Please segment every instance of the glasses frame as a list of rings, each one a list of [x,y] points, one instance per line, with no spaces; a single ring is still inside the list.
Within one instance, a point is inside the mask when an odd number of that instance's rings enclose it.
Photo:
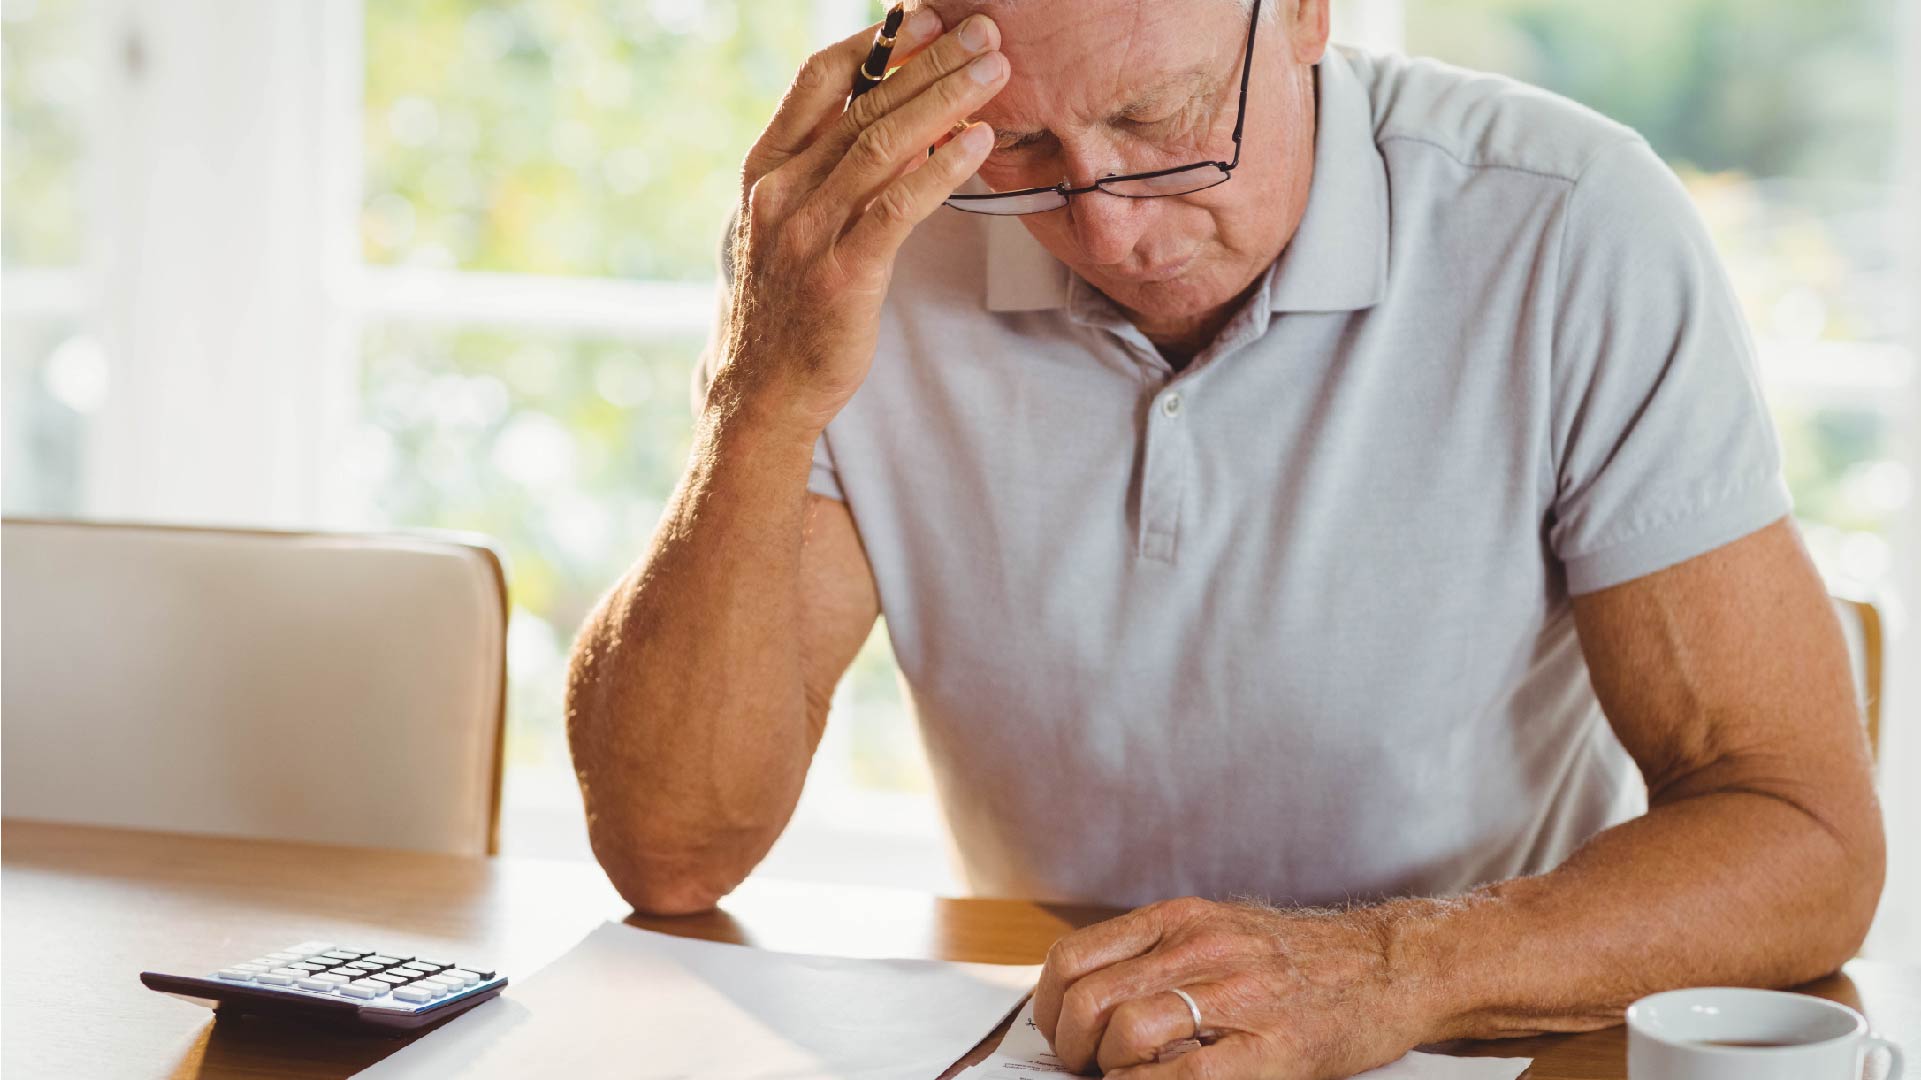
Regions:
[[[992,210],[971,210],[965,203],[1019,198],[1051,193],[1061,196],[1061,205],[1045,209],[1002,214],[996,216],[1022,216],[1065,209],[1072,197],[1099,192],[1123,198],[1158,198],[1190,194],[1226,183],[1239,163],[1249,88],[1262,0],[1253,1],[1243,59],[1236,119],[1232,134],[1233,150],[1231,161],[1206,160],[1163,169],[1103,177],[1089,185],[1076,188],[1068,186],[1064,179],[1060,184],[1001,192],[954,194],[943,201],[943,205],[965,212],[992,214]],[[1107,190],[1107,184],[1150,179],[1209,168],[1220,170],[1223,175],[1213,182],[1191,190],[1177,193],[1131,195]]]

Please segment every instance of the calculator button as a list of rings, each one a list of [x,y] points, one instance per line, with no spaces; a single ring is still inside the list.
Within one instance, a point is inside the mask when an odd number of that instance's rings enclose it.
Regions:
[[[329,973],[322,973],[312,977],[313,981],[324,983],[328,985],[340,985],[354,980],[346,976]]]
[[[371,977],[376,980],[384,982],[390,985],[403,985],[411,981],[410,977],[405,975],[390,973],[378,973]]]
[[[308,961],[302,961],[288,965],[291,968],[311,972],[323,971],[327,969],[328,965],[321,963],[315,963]]]
[[[387,988],[383,984],[379,990],[374,988],[355,983],[342,984],[337,988],[339,993],[356,998],[369,999],[381,996]]]
[[[366,954],[354,951],[334,949],[321,954],[326,958],[343,961],[357,960]]]
[[[413,962],[415,966],[432,968],[436,970],[448,968],[450,964],[434,961],[424,958],[416,958]]]
[[[398,1000],[415,1003],[422,1003],[434,1000],[437,995],[431,990],[408,987],[404,987],[393,990],[393,996]]]
[[[411,963],[393,968],[396,973],[419,977],[435,973],[437,969],[418,967]]]
[[[254,977],[256,982],[272,985],[290,985],[295,981],[292,976],[271,972],[258,974]]]
[[[235,968],[221,969],[218,973],[219,978],[233,981],[252,981],[257,972],[241,970]]]
[[[330,982],[319,979],[302,979],[297,982],[298,987],[312,991],[331,992],[339,983]]]
[[[378,964],[382,966],[391,966],[402,962],[403,958],[383,955],[372,955],[365,958],[367,962]]]
[[[465,984],[458,978],[445,975],[435,975],[419,981],[423,984],[441,986],[451,990],[461,989]]]
[[[471,986],[481,981],[482,977],[479,973],[470,970],[460,969],[451,969],[441,973],[442,977],[458,978],[463,986]]]

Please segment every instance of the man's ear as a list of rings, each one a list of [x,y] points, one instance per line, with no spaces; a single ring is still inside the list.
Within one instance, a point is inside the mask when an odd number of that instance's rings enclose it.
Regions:
[[[1279,0],[1288,16],[1288,29],[1290,48],[1295,62],[1304,65],[1318,64],[1324,54],[1330,35],[1330,0]]]

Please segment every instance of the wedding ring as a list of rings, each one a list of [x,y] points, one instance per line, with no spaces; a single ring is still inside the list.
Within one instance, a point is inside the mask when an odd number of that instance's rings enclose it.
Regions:
[[[1182,989],[1174,988],[1169,991],[1176,995],[1186,1004],[1193,1022],[1193,1039],[1200,1039],[1203,1024],[1201,1011],[1192,996]]]

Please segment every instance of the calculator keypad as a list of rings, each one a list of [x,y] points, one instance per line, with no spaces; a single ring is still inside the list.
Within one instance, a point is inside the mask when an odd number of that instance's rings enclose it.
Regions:
[[[292,993],[343,997],[365,1004],[381,1004],[409,1010],[424,1007],[493,980],[494,972],[457,967],[438,961],[344,947],[326,942],[307,942],[220,969],[215,976],[222,981],[247,983]]]

